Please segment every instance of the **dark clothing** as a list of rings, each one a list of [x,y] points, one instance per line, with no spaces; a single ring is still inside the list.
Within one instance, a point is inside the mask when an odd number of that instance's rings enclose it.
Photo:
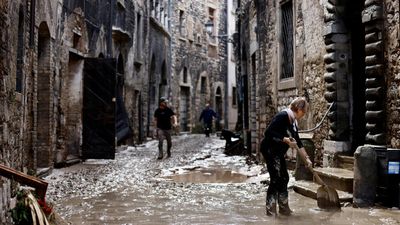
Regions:
[[[208,136],[209,138],[211,131],[212,133],[212,125],[213,117],[217,117],[217,115],[214,110],[213,111],[210,107],[206,107],[202,112],[200,116],[199,121],[203,120],[204,126],[204,132],[207,138]]]
[[[200,122],[203,118],[203,122],[206,124],[212,124],[213,117],[217,118],[217,115],[213,109],[209,108],[205,108],[202,112],[199,119]]]
[[[264,133],[264,138],[261,143],[260,150],[266,162],[268,171],[270,175],[270,183],[267,192],[266,203],[267,209],[275,206],[276,201],[278,201],[279,206],[283,207],[288,205],[288,193],[287,186],[289,179],[289,175],[287,170],[286,161],[284,157],[289,147],[283,140],[284,137],[292,137],[296,139],[299,148],[304,147],[299,137],[295,123],[290,121],[288,113],[286,111],[282,111],[277,114],[274,117]]]
[[[157,108],[154,114],[154,117],[157,118],[157,128],[159,128],[163,130],[168,130],[172,129],[171,118],[171,117],[176,114],[168,107],[163,109],[161,108]]]
[[[167,156],[170,157],[171,153],[170,151],[172,146],[171,135],[172,124],[171,121],[171,117],[175,115],[175,114],[170,108],[166,107],[167,108],[157,108],[154,114],[155,119],[156,117],[157,127],[157,137],[159,141],[158,147],[159,149],[159,154],[158,159],[162,159],[163,157],[163,142],[165,138],[167,142]]]
[[[282,205],[288,204],[288,192],[287,187],[289,180],[289,175],[286,166],[286,161],[284,157],[276,156],[270,156],[266,158],[267,168],[270,175],[270,183],[267,190],[266,203],[267,207],[272,205],[277,202],[279,206],[284,206]]]
[[[170,156],[171,152],[170,152],[172,145],[171,134],[171,130],[167,130],[157,129],[157,137],[159,140],[158,146],[159,150],[159,157],[160,155],[162,159],[163,153],[163,144],[164,138],[167,142],[167,153],[168,157]]]
[[[284,156],[289,147],[287,144],[282,141],[284,137],[291,137],[295,138],[299,148],[303,147],[302,143],[297,132],[297,126],[291,123],[287,111],[282,111],[276,114],[267,128],[264,134],[264,138],[261,143],[261,151],[263,155],[267,154],[272,155]]]

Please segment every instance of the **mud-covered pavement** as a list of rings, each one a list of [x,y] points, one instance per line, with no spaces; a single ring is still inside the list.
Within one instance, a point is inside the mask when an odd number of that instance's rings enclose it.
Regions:
[[[267,217],[264,212],[266,183],[261,181],[268,180],[266,174],[262,174],[262,166],[253,164],[248,165],[244,157],[227,157],[222,153],[225,142],[216,137],[206,138],[202,135],[183,135],[173,137],[172,157],[161,161],[156,159],[158,150],[156,141],[151,141],[142,146],[119,148],[115,160],[89,160],[84,163],[61,169],[57,169],[49,176],[45,178],[49,183],[47,194],[47,199],[55,204],[55,209],[65,220],[74,225],[83,224],[143,224],[147,225],[168,224],[325,224],[358,224],[362,225],[377,224],[400,224],[400,210],[396,209],[375,208],[367,209],[356,209],[349,206],[345,207],[339,212],[330,212],[320,211],[316,205],[316,201],[297,194],[290,190],[289,197],[291,207],[294,211],[294,215],[289,217],[280,216],[276,217]]]

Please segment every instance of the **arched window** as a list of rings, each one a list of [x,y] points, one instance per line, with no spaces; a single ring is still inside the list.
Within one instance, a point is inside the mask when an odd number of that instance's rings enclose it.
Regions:
[[[24,53],[24,13],[23,6],[21,5],[19,10],[18,31],[17,53],[16,78],[16,92],[22,93],[23,83],[23,69],[24,61],[23,63]]]

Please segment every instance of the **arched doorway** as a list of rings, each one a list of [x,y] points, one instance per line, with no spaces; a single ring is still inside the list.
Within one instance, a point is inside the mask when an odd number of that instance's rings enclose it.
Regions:
[[[166,63],[167,62],[163,61],[161,69],[161,78],[159,86],[159,98],[163,97],[169,97],[168,94],[168,87],[167,72]]]
[[[183,67],[183,70],[181,71],[180,78],[180,85],[181,83],[180,90],[179,111],[180,130],[183,131],[189,131],[190,129],[190,95],[191,97],[190,90],[190,74],[189,76],[187,67]]]
[[[148,93],[148,112],[147,131],[147,136],[151,136],[151,132],[152,132],[151,128],[153,119],[153,114],[158,105],[158,101],[156,99],[156,60],[154,54],[151,59],[150,66],[149,76],[148,85],[149,90]]]
[[[215,127],[216,131],[220,131],[221,129],[220,121],[222,116],[223,116],[223,100],[222,92],[220,87],[217,87],[215,94],[215,109],[218,116],[216,120],[215,121]]]
[[[42,22],[39,27],[38,36],[38,64],[37,87],[37,118],[36,122],[37,134],[37,150],[36,154],[37,158],[37,167],[41,168],[50,167],[52,162],[52,157],[51,134],[51,127],[53,115],[52,116],[51,87],[51,81],[50,79],[52,75],[50,66],[51,54],[51,41],[49,29],[46,23]]]

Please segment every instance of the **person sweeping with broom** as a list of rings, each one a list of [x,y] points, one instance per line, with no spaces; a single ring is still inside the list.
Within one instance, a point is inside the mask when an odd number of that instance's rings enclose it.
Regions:
[[[275,115],[265,131],[263,139],[260,146],[260,150],[266,162],[268,171],[270,176],[270,183],[267,190],[266,203],[266,214],[269,216],[277,215],[277,208],[276,201],[278,204],[279,214],[288,216],[291,215],[292,211],[289,207],[288,200],[288,190],[287,188],[289,177],[285,159],[285,155],[289,147],[300,150],[298,151],[305,159],[305,165],[310,168],[312,167],[312,163],[305,150],[298,134],[297,120],[301,119],[307,112],[308,103],[304,97],[298,97],[291,102],[288,108],[283,110]]]

